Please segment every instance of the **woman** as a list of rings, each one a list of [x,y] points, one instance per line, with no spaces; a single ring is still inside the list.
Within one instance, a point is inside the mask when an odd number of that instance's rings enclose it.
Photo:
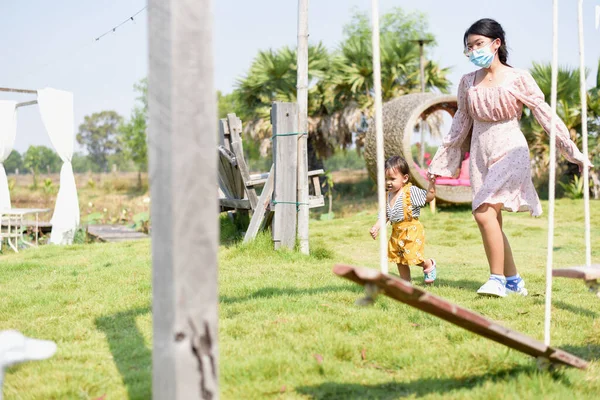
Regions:
[[[503,29],[499,23],[491,19],[481,19],[473,24],[464,34],[465,55],[480,69],[462,77],[458,91],[458,109],[453,120],[451,130],[445,137],[428,170],[431,176],[453,177],[457,175],[463,152],[461,148],[471,132],[470,147],[470,177],[473,197],[472,210],[481,233],[491,273],[490,279],[476,292],[481,295],[503,297],[508,293],[527,294],[524,281],[517,272],[510,245],[502,229],[502,210],[514,212],[529,211],[532,216],[541,216],[541,205],[531,179],[529,149],[526,141],[519,127],[522,106],[526,105],[546,131],[550,131],[552,112],[536,82],[527,71],[513,68],[507,63],[508,53]],[[567,127],[556,117],[556,143],[562,154],[571,162],[579,165],[580,169],[593,166],[571,141]]]

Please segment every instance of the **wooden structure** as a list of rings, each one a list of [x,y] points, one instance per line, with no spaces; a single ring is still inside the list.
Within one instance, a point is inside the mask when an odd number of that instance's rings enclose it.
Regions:
[[[273,240],[277,249],[283,241],[285,247],[293,247],[295,242],[297,203],[297,135],[291,133],[297,132],[297,105],[290,103],[274,103],[272,114],[274,136],[273,141],[273,165],[269,173],[250,174],[248,165],[245,159],[241,137],[242,129],[242,122],[234,113],[219,121],[218,170],[220,212],[233,211],[239,214],[253,214],[244,238],[245,242],[252,240],[258,232],[273,223]],[[321,191],[319,177],[325,173],[320,169],[308,172],[307,176],[312,185],[313,194],[308,196],[308,208],[324,206],[324,198]],[[263,187],[260,196],[256,193],[259,187]],[[274,219],[277,213],[282,216]]]
[[[411,170],[411,178],[419,187],[427,189],[428,184],[427,179],[414,168],[415,162],[412,155],[411,148],[413,141],[412,136],[420,118],[426,119],[428,115],[436,111],[443,110],[454,116],[458,107],[456,96],[430,93],[415,93],[396,98],[383,105],[384,158],[386,159],[394,155],[401,155],[408,163]],[[453,186],[438,184],[436,188],[436,199],[446,202],[465,204],[471,203],[472,197],[470,186]],[[370,126],[366,134],[364,156],[369,175],[375,181],[377,173],[376,158],[376,143],[374,126]]]
[[[187,1],[183,0],[148,0],[149,21],[148,128],[152,232],[152,317],[153,321],[152,360],[152,398],[170,400],[195,399],[218,399],[218,331],[217,256],[219,235],[218,218],[218,199],[215,195],[217,178],[217,110],[214,84],[212,0]]]
[[[594,264],[588,267],[582,266],[569,268],[553,269],[552,274],[553,277],[560,277],[583,280],[585,284],[593,294],[594,293],[600,298],[600,264]]]
[[[87,226],[87,235],[96,240],[103,242],[118,242],[136,240],[149,238],[147,234],[135,230],[125,225],[104,225],[96,224]]]
[[[416,287],[397,277],[382,273],[374,269],[355,267],[344,265],[336,265],[332,271],[337,275],[366,287],[369,301],[374,300],[374,296],[379,293],[385,294],[389,297],[450,322],[460,327],[536,358],[541,361],[547,361],[553,364],[565,365],[583,369],[589,364],[584,360],[564,351],[546,345],[530,337],[502,326],[474,312],[459,306]]]
[[[38,245],[38,241],[40,230],[39,214],[51,211],[51,209],[45,208],[12,208],[8,209],[0,210],[1,219],[2,223],[0,227],[0,240],[6,239],[9,246],[16,252],[18,252],[19,241],[25,245],[32,247]],[[33,234],[34,242],[32,243],[25,240],[24,234],[29,228]],[[28,220],[24,218],[28,215],[34,215],[36,220]],[[51,223],[47,223],[51,227]]]

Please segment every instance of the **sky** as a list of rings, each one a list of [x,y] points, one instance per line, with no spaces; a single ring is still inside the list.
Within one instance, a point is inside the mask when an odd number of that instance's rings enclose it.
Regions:
[[[50,87],[74,92],[75,133],[86,115],[105,110],[115,110],[125,118],[129,117],[137,96],[132,86],[148,74],[147,11],[143,11],[113,32],[113,28],[145,7],[145,0],[22,0],[16,1],[0,0],[0,15],[4,16],[0,29],[0,45],[4,57],[0,66],[0,86],[27,89]],[[509,49],[509,64],[519,68],[530,68],[533,62],[550,63],[552,54],[552,0],[453,0],[380,0],[381,14],[398,6],[407,11],[419,11],[426,14],[430,29],[437,39],[437,47],[429,49],[428,56],[444,67],[452,67],[450,76],[454,91],[461,76],[475,69],[462,54],[462,36],[471,23],[482,17],[494,18],[503,25]],[[297,1],[289,0],[213,0],[215,89],[229,94],[235,87],[236,81],[246,73],[258,51],[283,46],[295,46],[297,38]],[[357,10],[370,14],[370,0],[314,0],[309,3],[309,39],[311,43],[321,42],[330,49],[335,49],[343,38],[343,28]],[[559,1],[559,64],[578,67],[577,2],[573,0]],[[51,145],[41,121],[37,105],[19,109],[16,149],[22,153],[31,145]],[[600,31],[594,28],[594,7],[600,4],[600,0],[585,0],[584,5],[584,24],[586,64],[590,71],[589,86],[596,74],[600,57]],[[0,99],[30,100],[32,95],[0,93]],[[107,31],[111,32],[98,40],[94,39]]]

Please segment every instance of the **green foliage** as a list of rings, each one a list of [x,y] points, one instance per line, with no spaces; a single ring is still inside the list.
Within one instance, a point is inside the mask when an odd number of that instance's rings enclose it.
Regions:
[[[57,193],[56,192],[56,188],[53,183],[52,179],[48,178],[47,177],[44,181],[44,185],[43,189],[44,193],[49,194]]]
[[[309,46],[308,53],[309,94],[308,101],[308,114],[311,121],[309,133],[319,156],[328,157],[340,148],[346,148],[352,144],[353,133],[358,131],[357,127],[363,115],[370,116],[373,103],[371,37],[367,13],[356,12],[351,23],[346,26],[342,43],[333,51],[328,49],[321,43]],[[267,140],[270,134],[269,112],[273,101],[296,102],[297,77],[295,49],[284,48],[264,50],[258,53],[245,77],[238,81],[233,102],[239,115],[245,122],[254,140]],[[419,62],[419,47],[412,40],[419,38],[431,38],[424,15],[417,13],[407,13],[398,8],[382,16],[381,52],[382,66],[382,88],[384,101],[403,94],[420,91]],[[429,89],[447,92],[450,86],[447,76],[449,69],[439,67],[433,60],[426,64],[425,84]],[[430,42],[428,48],[435,44]]]
[[[144,233],[148,233],[149,232],[150,224],[150,215],[148,212],[144,211],[137,214],[133,216],[133,229],[140,231]]]
[[[572,199],[578,199],[583,198],[584,194],[584,180],[580,176],[576,175],[573,178],[573,180],[567,183],[562,182],[558,182],[563,189],[566,196]]]
[[[365,168],[365,163],[364,159],[361,154],[356,151],[352,150],[347,151],[345,150],[340,150],[335,152],[332,156],[324,160],[324,169],[331,171],[337,171],[345,169],[354,170],[360,170]]]
[[[96,172],[101,172],[100,166],[95,163],[90,157],[79,152],[74,152],[72,159],[72,168],[75,173]]]
[[[88,224],[96,224],[100,223],[104,221],[105,217],[104,213],[100,212],[95,212],[88,214],[85,219]]]
[[[59,172],[62,164],[60,158],[54,151],[47,147],[43,146],[32,146],[29,147],[24,156],[24,166],[28,169],[33,172],[33,188],[37,188],[37,177],[40,172],[48,172],[54,173]]]
[[[84,117],[84,121],[79,127],[79,131],[76,137],[79,144],[85,147],[91,160],[100,167],[101,171],[108,172],[108,157],[121,151],[121,145],[118,139],[119,127],[123,119],[119,114],[114,111],[102,111]]]
[[[226,118],[228,113],[234,113],[239,114],[240,106],[238,102],[238,99],[235,93],[225,94],[224,95],[221,91],[217,91],[217,96],[218,116],[221,120],[221,118]]]
[[[121,124],[119,128],[120,136],[120,140],[126,158],[132,160],[136,166],[138,171],[146,171],[148,162],[147,153],[147,120],[148,116],[147,95],[147,79],[145,78],[133,86],[139,95],[137,99],[138,101],[133,110],[129,121]]]
[[[23,173],[27,172],[24,166],[23,158],[20,153],[16,150],[12,150],[8,158],[3,162],[6,173],[16,173],[17,168],[19,171],[19,173]]]

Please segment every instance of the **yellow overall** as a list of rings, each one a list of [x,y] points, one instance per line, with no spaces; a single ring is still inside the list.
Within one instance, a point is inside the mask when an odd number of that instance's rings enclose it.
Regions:
[[[423,226],[418,219],[412,217],[412,205],[410,195],[410,187],[412,186],[409,182],[401,190],[400,198],[395,201],[403,200],[403,211],[404,217],[403,221],[397,222],[392,224],[392,231],[388,246],[388,257],[389,261],[397,264],[410,265],[416,265],[424,261],[424,250],[425,238]]]

